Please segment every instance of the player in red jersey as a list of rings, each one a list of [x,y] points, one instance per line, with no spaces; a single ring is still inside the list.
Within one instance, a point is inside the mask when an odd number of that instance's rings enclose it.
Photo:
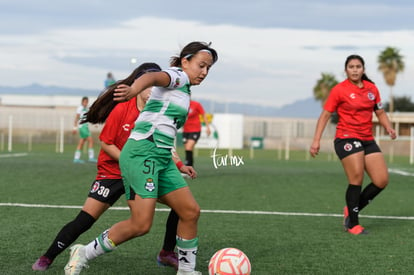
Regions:
[[[183,141],[185,149],[186,156],[185,161],[185,165],[192,166],[194,162],[193,155],[193,150],[201,134],[201,127],[202,127],[200,119],[200,115],[202,116],[206,126],[208,137],[211,133],[209,123],[204,109],[200,103],[191,99],[190,104],[189,111],[187,119],[183,127]]]
[[[358,55],[350,55],[345,61],[345,71],[348,78],[335,86],[331,91],[317,123],[313,140],[309,153],[314,157],[318,154],[320,147],[320,140],[327,123],[333,112],[337,112],[339,118],[334,143],[336,153],[342,164],[349,183],[346,193],[346,205],[344,209],[344,227],[347,232],[357,235],[367,233],[359,223],[358,214],[366,206],[387,186],[389,178],[387,166],[381,150],[375,141],[372,130],[373,126],[372,117],[375,112],[379,122],[385,129],[392,139],[396,139],[396,133],[392,126],[386,113],[383,109],[379,92],[375,84],[365,75],[365,64],[363,58]],[[372,182],[362,190],[364,171],[368,174]]]
[[[87,122],[98,123],[106,122],[99,137],[101,142],[101,148],[98,159],[97,167],[98,171],[82,209],[75,219],[67,224],[61,229],[45,254],[40,257],[32,266],[33,270],[43,271],[49,268],[55,258],[75,241],[80,235],[88,230],[110,206],[112,206],[125,192],[122,178],[120,168],[118,163],[120,151],[126,142],[137,118],[144,107],[152,90],[148,89],[129,101],[117,104],[112,99],[112,93],[116,86],[120,84],[131,85],[135,79],[146,72],[155,71],[160,71],[161,69],[156,63],[145,63],[140,66],[127,78],[118,82],[107,88],[97,101],[105,101],[113,106],[112,111],[105,113],[100,113],[101,107],[97,104],[92,105],[90,112],[86,116]],[[176,242],[176,232],[178,220],[177,214],[171,210],[167,223],[163,249],[158,257],[159,264],[170,265],[177,269],[178,265],[178,260],[174,250]],[[183,165],[176,153],[173,153],[173,159],[180,171],[194,177],[196,172],[190,167]],[[100,107],[94,109],[94,105]],[[106,94],[110,96],[102,96]]]

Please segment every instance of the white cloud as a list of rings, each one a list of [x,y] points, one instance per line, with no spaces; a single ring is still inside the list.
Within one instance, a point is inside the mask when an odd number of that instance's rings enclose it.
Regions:
[[[107,70],[113,70],[118,79],[128,75],[133,66],[129,63],[130,57],[138,57],[138,62],[147,61],[155,61],[165,68],[171,56],[178,53],[181,47],[192,40],[213,41],[212,46],[219,52],[219,61],[213,68],[205,83],[193,89],[195,96],[208,97],[279,106],[312,96],[313,87],[322,72],[334,73],[340,81],[343,77],[343,63],[349,54],[357,53],[365,58],[368,75],[376,82],[386,99],[389,91],[377,69],[377,57],[380,51],[389,45],[399,48],[406,61],[406,72],[397,79],[395,95],[410,93],[412,84],[409,75],[413,75],[414,39],[414,31],[331,31],[270,28],[258,28],[229,25],[209,25],[194,21],[163,19],[155,17],[140,17],[109,28],[61,28],[30,35],[0,35],[0,71],[3,86],[20,86],[35,83],[100,90]]]

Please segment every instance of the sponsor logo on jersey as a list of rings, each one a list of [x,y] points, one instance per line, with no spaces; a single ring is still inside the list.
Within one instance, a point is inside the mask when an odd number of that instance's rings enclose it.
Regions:
[[[344,150],[348,152],[351,151],[353,147],[351,143],[346,143],[344,146]]]
[[[145,189],[150,192],[151,192],[155,190],[155,183],[154,185],[153,180],[152,178],[148,178],[146,183],[145,184]]]
[[[130,130],[131,125],[127,123],[128,124],[125,124],[122,126],[123,130],[129,132]]]
[[[368,99],[372,101],[375,100],[375,96],[372,92],[368,92]]]
[[[95,181],[92,187],[90,192],[92,193],[96,193],[94,192],[98,191],[99,187],[100,187],[100,183],[99,181]]]
[[[356,97],[355,93],[352,93],[348,96],[352,99],[355,99]]]

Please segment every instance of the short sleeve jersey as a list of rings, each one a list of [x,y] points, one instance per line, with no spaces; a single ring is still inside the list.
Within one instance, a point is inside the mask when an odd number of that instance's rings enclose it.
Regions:
[[[84,105],[80,105],[77,109],[76,114],[80,115],[79,116],[78,126],[81,126],[80,121],[84,118],[85,114],[89,111],[89,108],[87,107],[82,106]]]
[[[183,129],[184,132],[200,132],[201,130],[201,126],[200,115],[204,115],[206,113],[205,112],[202,106],[199,102],[195,101],[190,101],[190,106],[186,122],[185,123]]]
[[[372,119],[374,110],[382,108],[381,100],[379,92],[375,84],[364,80],[362,89],[355,85],[347,79],[346,80],[336,85],[331,91],[323,109],[329,112],[337,112],[339,119],[336,129],[336,138],[357,138],[363,140],[372,140],[374,139],[372,131],[373,126]]]
[[[139,114],[139,111],[137,107],[137,98],[136,97],[126,102],[118,103],[111,112],[107,119],[99,137],[100,140],[108,144],[114,145],[121,150],[126,142],[134,126],[134,124]],[[101,149],[98,158],[97,168],[98,168],[96,179],[118,179],[122,178],[118,162],[112,158]]]
[[[132,132],[130,138],[137,140],[146,139],[152,135],[156,146],[162,148],[173,148],[177,130],[182,127],[186,119],[190,102],[190,83],[187,74],[179,68],[173,67],[163,71],[170,76],[170,84],[166,87],[152,87],[151,95],[144,109],[136,121],[135,127]]]

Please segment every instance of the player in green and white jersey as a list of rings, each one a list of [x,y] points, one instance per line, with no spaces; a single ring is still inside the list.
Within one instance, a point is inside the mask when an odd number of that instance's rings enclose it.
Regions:
[[[94,155],[93,140],[90,132],[88,123],[79,124],[80,122],[88,111],[89,109],[88,105],[89,101],[88,97],[82,97],[81,105],[77,109],[74,124],[73,132],[75,135],[78,131],[80,137],[74,156],[73,163],[85,163],[81,158],[81,154],[83,147],[86,141],[88,144],[88,161],[93,162],[97,162],[97,161]]]
[[[153,86],[151,97],[136,123],[134,130],[121,153],[120,163],[128,205],[130,209],[131,215],[129,219],[119,222],[101,234],[86,246],[76,245],[72,247],[70,259],[65,270],[66,274],[79,274],[88,261],[113,250],[122,243],[134,238],[148,233],[151,227],[157,201],[163,202],[173,209],[180,216],[177,231],[177,247],[179,258],[179,265],[177,275],[197,275],[202,273],[195,270],[198,245],[197,230],[197,225],[200,212],[200,208],[193,196],[186,182],[182,177],[171,158],[171,151],[178,130],[185,122],[190,102],[190,86],[199,85],[207,76],[211,67],[217,60],[217,52],[204,42],[191,42],[182,49],[180,55],[171,59],[172,68],[159,72],[147,73],[135,80],[131,87],[119,85],[114,94],[115,100],[120,101],[129,100],[147,88]],[[138,264],[137,269],[136,273],[140,273]]]

